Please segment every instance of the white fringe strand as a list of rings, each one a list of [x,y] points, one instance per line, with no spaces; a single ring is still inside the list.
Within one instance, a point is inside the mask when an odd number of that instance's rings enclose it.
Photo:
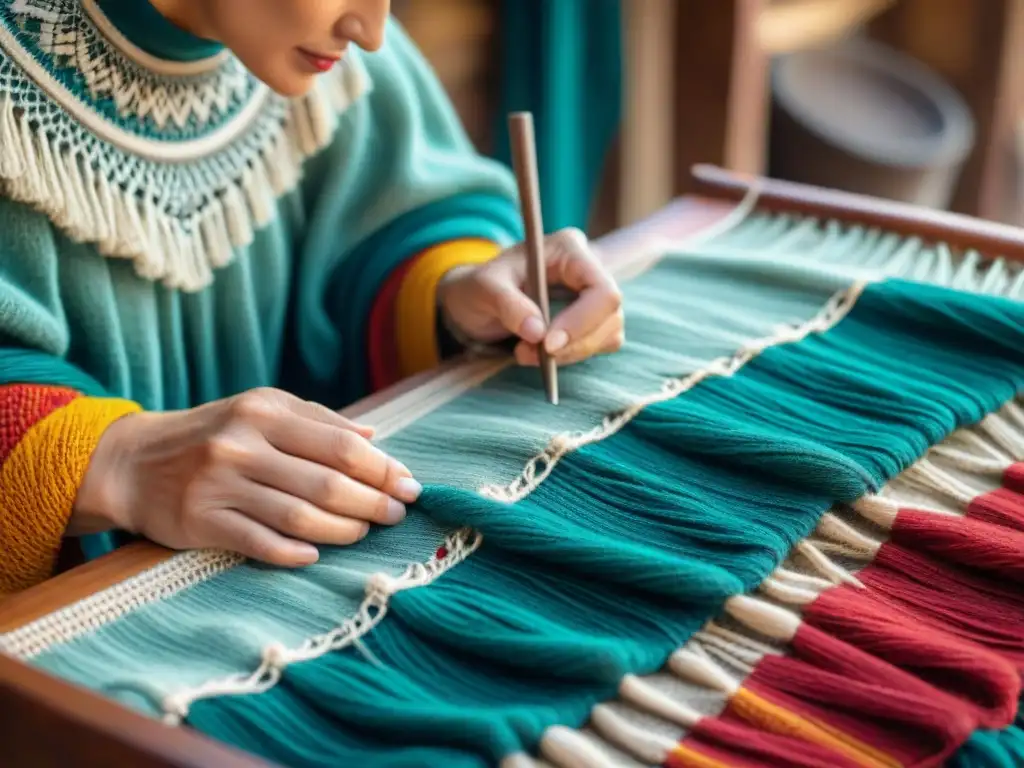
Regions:
[[[237,176],[224,178],[193,212],[178,213],[157,202],[160,191],[136,187],[97,171],[86,147],[74,147],[35,124],[10,93],[0,94],[0,188],[12,199],[29,205],[47,216],[74,241],[94,244],[103,256],[130,259],[141,278],[163,281],[167,286],[189,292],[201,290],[212,282],[213,271],[230,263],[236,250],[250,244],[256,232],[276,218],[276,199],[294,189],[302,176],[304,162],[331,143],[339,113],[371,88],[366,70],[354,61],[340,64],[336,72],[321,78],[310,93],[289,103],[283,119]]]

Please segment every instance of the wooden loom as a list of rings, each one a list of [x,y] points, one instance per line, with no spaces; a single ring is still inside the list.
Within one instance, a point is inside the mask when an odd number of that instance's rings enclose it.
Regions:
[[[151,766],[155,768],[258,768],[269,763],[220,744],[187,729],[172,729],[102,697],[0,654],[0,741],[6,749],[5,764],[24,766]],[[823,189],[733,174],[711,166],[696,166],[693,172],[701,194],[679,199],[645,221],[605,237],[596,244],[602,256],[613,270],[624,274],[636,269],[664,238],[681,240],[721,221],[756,187],[758,210],[809,215],[869,226],[1020,261],[1024,261],[1024,229]],[[174,553],[150,543],[136,543],[96,561],[74,568],[43,584],[0,602],[0,632],[10,631],[152,567]],[[346,415],[360,418],[403,400],[408,401],[447,374],[471,363],[456,360],[436,371],[416,377],[347,408]]]

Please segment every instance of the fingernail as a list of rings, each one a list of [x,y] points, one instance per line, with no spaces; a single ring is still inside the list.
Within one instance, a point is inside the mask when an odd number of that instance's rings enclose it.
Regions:
[[[396,474],[403,477],[411,477],[412,474],[408,467],[402,463],[396,460],[392,460],[393,466]]]
[[[536,316],[531,316],[524,321],[522,325],[520,334],[523,339],[532,343],[539,343],[544,336],[545,328],[542,319]]]
[[[420,483],[411,477],[403,477],[397,481],[396,485],[399,496],[407,502],[414,502],[419,496],[422,491],[422,487]]]
[[[319,558],[319,550],[314,546],[305,544],[301,544],[298,549],[303,562],[308,565],[317,562]]]
[[[406,514],[406,510],[404,505],[396,499],[389,499],[385,516],[384,523],[390,525],[396,524],[403,520]]]
[[[563,329],[556,329],[549,334],[545,341],[545,349],[550,353],[554,353],[560,350],[566,346],[569,340],[568,334]]]

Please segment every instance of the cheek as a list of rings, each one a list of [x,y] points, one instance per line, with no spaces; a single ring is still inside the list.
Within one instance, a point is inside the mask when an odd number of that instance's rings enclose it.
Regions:
[[[279,94],[290,97],[301,96],[311,88],[315,80],[316,75],[303,70],[294,46],[273,37],[262,37],[249,40],[239,41],[229,46],[241,62],[256,77]]]
[[[274,90],[286,96],[297,96],[306,92],[312,85],[315,75],[303,70],[295,48],[317,41],[329,38],[331,24],[315,11],[322,3],[305,0],[296,3],[279,0],[221,0],[216,6],[214,25],[220,39],[254,75]]]

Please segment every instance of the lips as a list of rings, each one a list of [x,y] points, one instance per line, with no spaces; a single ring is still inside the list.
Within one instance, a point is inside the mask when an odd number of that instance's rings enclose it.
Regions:
[[[335,54],[331,55],[326,55],[313,52],[299,48],[299,53],[311,66],[315,70],[321,72],[325,72],[331,69],[340,59],[340,55]]]

